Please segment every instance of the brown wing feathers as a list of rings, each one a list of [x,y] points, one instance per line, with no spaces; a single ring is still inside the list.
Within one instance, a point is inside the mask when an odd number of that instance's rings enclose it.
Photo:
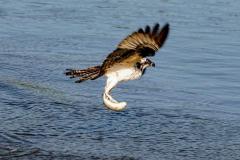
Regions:
[[[129,49],[136,50],[144,48],[148,48],[154,51],[155,52],[163,45],[167,37],[169,30],[169,24],[166,24],[160,31],[160,25],[157,23],[151,30],[151,27],[147,25],[145,28],[145,29],[140,28],[137,32],[134,32],[123,40],[122,41],[118,46],[119,49]]]
[[[102,65],[102,70],[101,72],[103,73],[113,66],[114,64],[119,63],[120,63],[127,60],[128,59],[133,60],[132,64],[133,63],[139,58],[150,56],[154,56],[156,51],[161,47],[162,47],[167,37],[169,30],[169,25],[167,24],[161,29],[160,30],[160,26],[158,23],[154,25],[152,30],[150,26],[146,26],[145,29],[140,28],[138,31],[134,32],[121,41],[117,47],[117,49],[110,54],[109,54],[105,60]]]

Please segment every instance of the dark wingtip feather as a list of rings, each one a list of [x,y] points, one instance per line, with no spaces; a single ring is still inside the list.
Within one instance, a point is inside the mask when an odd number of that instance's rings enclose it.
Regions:
[[[162,31],[163,29],[166,33],[167,31],[167,35],[169,31],[170,26],[169,28],[170,25],[167,23],[166,23],[163,28]]]
[[[164,29],[170,30],[168,29],[170,28],[169,25],[170,27],[169,23],[166,23],[163,28]]]
[[[137,31],[140,33],[144,33],[143,29],[141,28]]]
[[[162,45],[163,47],[163,45],[167,38],[169,33],[169,24],[167,24],[169,23],[165,24],[161,31],[160,31],[158,40],[160,48]]]
[[[153,35],[157,34],[159,30],[160,25],[158,24],[160,23],[156,23],[154,27],[153,26],[152,35]]]
[[[146,33],[150,33],[151,30],[149,26],[148,25],[145,27],[145,31]]]

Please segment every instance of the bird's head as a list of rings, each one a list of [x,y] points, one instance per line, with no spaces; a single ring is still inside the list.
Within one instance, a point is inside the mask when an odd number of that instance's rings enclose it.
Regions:
[[[155,67],[155,63],[150,60],[151,59],[144,58],[142,59],[141,60],[141,61],[136,63],[136,67],[142,71],[143,73],[144,74],[147,67]]]
[[[142,60],[141,58],[140,65],[141,67],[139,68],[144,69],[148,67],[155,67],[155,63],[151,61],[151,60],[147,58],[143,58]]]

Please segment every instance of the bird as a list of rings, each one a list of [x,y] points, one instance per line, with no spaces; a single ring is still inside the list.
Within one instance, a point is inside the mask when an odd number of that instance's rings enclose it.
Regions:
[[[127,102],[119,102],[111,96],[111,91],[118,83],[131,80],[140,79],[144,74],[147,68],[151,67],[155,67],[155,63],[148,58],[154,56],[157,51],[163,46],[168,36],[170,28],[170,25],[167,23],[161,28],[158,22],[151,27],[147,24],[144,28],[140,28],[129,35],[120,42],[117,46],[115,50],[110,53],[102,63],[103,64],[91,67],[84,69],[66,69],[65,74],[71,78],[79,78],[74,82],[81,83],[88,80],[95,80],[102,76],[106,76],[106,83],[103,94],[102,93],[103,102],[108,109],[115,111],[120,111],[124,110],[127,106]]]

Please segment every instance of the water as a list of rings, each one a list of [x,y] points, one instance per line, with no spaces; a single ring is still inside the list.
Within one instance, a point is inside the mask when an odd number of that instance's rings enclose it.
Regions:
[[[240,67],[240,56],[239,52],[240,40],[240,11],[240,2],[232,0],[181,1],[175,0],[148,1],[140,0],[124,1],[120,0],[114,1],[76,1],[72,0],[66,1],[61,0],[57,1],[50,0],[46,1],[28,0],[17,1],[1,0],[0,5],[0,133],[0,159],[146,159],[150,160],[163,159],[204,159],[227,160],[240,159]],[[101,96],[105,82],[104,78],[79,84],[75,84],[62,74],[66,68],[83,68],[100,64],[109,53],[113,50],[120,40],[133,31],[148,24],[152,25],[157,22],[161,24],[169,22],[171,26],[170,36],[164,47],[153,59],[156,64],[156,68],[148,70],[142,79],[121,84],[114,91],[114,98],[128,102],[128,109],[122,112],[113,112],[104,108]]]

